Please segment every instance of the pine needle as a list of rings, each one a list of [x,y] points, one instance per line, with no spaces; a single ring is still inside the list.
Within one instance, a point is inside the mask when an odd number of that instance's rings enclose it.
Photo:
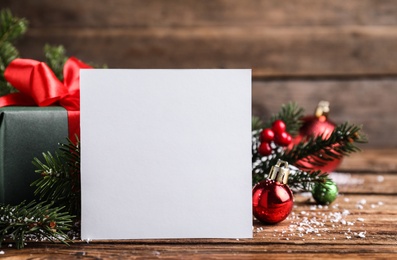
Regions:
[[[360,151],[359,147],[355,144],[367,142],[367,138],[362,132],[361,126],[347,123],[347,122],[337,126],[328,138],[324,138],[321,136],[311,136],[296,144],[291,148],[277,147],[274,143],[272,154],[268,156],[263,156],[257,152],[260,144],[259,136],[262,129],[270,127],[275,120],[282,119],[286,124],[288,133],[292,135],[298,134],[301,126],[304,110],[294,103],[288,103],[282,106],[279,112],[271,117],[267,122],[260,124],[264,128],[253,128],[252,137],[252,183],[253,185],[267,178],[271,167],[277,163],[278,159],[286,161],[291,165],[298,167],[303,170],[291,175],[289,179],[289,186],[295,191],[310,191],[314,182],[325,182],[329,178],[327,174],[319,171],[314,171],[306,165],[321,166],[325,166],[328,162],[339,159],[352,153]],[[258,126],[257,119],[253,119],[253,125]]]
[[[287,132],[293,136],[297,135],[302,124],[301,118],[303,117],[304,109],[300,107],[295,103],[294,102],[290,102],[281,106],[281,108],[278,114],[273,115],[267,124],[266,127],[270,127],[273,122],[279,119],[281,119],[286,124],[287,128]]]
[[[59,152],[56,152],[54,156],[49,152],[43,154],[44,162],[35,157],[32,163],[38,168],[35,172],[40,174],[43,177],[40,177],[30,185],[36,187],[35,195],[39,196],[40,200],[49,201],[53,201],[60,205],[65,206],[68,211],[80,217],[80,156],[79,141],[74,145],[69,138],[67,144],[60,144]]]
[[[9,93],[16,92],[16,89],[11,86],[4,78],[4,72],[9,63],[13,60],[19,57],[19,53],[14,45],[15,41],[19,38],[26,32],[28,24],[27,20],[13,16],[10,10],[5,9],[0,11],[0,96],[4,95]]]
[[[27,204],[24,202],[16,206],[4,205],[0,205],[0,246],[4,239],[10,239],[15,242],[18,249],[23,248],[26,240],[29,235],[33,235],[37,239],[47,239],[54,242],[57,241],[67,244],[71,241],[65,232],[69,231],[74,217],[63,211],[64,207],[53,207],[53,203],[47,203],[43,202],[37,203],[33,201]]]
[[[49,66],[60,81],[63,81],[63,68],[68,58],[66,55],[66,51],[64,47],[62,45],[56,46],[54,46],[47,44],[44,47],[44,52],[46,59],[46,64]]]
[[[367,138],[361,131],[361,127],[352,124],[346,123],[336,126],[331,135],[327,138],[320,136],[311,136],[297,144],[291,149],[286,151],[282,158],[303,169],[305,169],[305,162],[320,167],[326,165],[329,161],[337,160],[352,153],[360,151],[359,147],[356,146],[356,143],[363,143],[367,142]]]

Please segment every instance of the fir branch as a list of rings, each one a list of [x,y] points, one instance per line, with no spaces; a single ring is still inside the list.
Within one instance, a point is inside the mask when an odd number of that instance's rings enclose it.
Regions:
[[[41,239],[45,238],[51,241],[58,241],[67,244],[70,240],[65,232],[70,231],[72,220],[74,217],[65,212],[62,211],[64,207],[52,207],[52,204],[45,204],[44,202],[36,203],[33,201],[27,204],[24,202],[16,206],[4,205],[0,205],[0,247],[4,239],[10,239],[14,241],[18,249],[23,248],[27,237],[33,234],[36,238]]]
[[[19,53],[13,44],[20,37],[26,32],[28,23],[25,19],[21,18],[14,17],[8,8],[0,11],[0,96],[4,95],[9,93],[16,92],[16,89],[11,86],[4,78],[4,72],[9,63],[13,60],[19,57]]]
[[[53,201],[60,205],[64,206],[73,214],[80,216],[80,157],[79,140],[75,145],[68,139],[68,144],[60,144],[59,153],[56,152],[54,156],[49,152],[43,154],[45,162],[41,162],[38,158],[34,158],[33,164],[38,168],[35,172],[41,174],[42,177],[33,182],[31,185],[36,187],[35,194],[39,196],[40,200]]]
[[[302,140],[301,142],[297,144],[291,149],[286,151],[281,157],[282,160],[286,160],[290,163],[303,169],[305,169],[305,163],[309,163],[316,166],[324,166],[327,162],[339,159],[352,153],[360,151],[360,149],[354,143],[363,143],[367,142],[366,136],[361,131],[361,127],[355,125],[351,125],[347,122],[336,127],[328,138],[324,138],[323,136],[312,136],[307,139]]]
[[[28,23],[26,19],[13,16],[10,10],[9,9],[5,9],[0,11],[0,43],[3,42],[13,42],[23,34],[26,32]]]
[[[301,192],[311,191],[314,184],[319,182],[324,183],[330,179],[327,173],[324,173],[320,171],[302,171],[295,167],[291,167],[296,169],[291,169],[290,174],[288,178],[288,184],[292,191],[296,193]],[[275,165],[281,156],[280,155],[274,155],[270,158],[265,161],[263,161],[261,167],[254,167],[255,171],[253,174],[253,185],[263,180],[268,178],[271,167]]]
[[[56,46],[54,46],[47,44],[44,47],[44,52],[46,60],[46,64],[49,66],[60,81],[63,81],[63,68],[68,58],[66,55],[66,51],[64,47],[62,45]]]
[[[60,149],[66,164],[68,165],[69,172],[71,181],[70,186],[70,191],[69,202],[71,206],[70,209],[76,214],[80,217],[81,205],[81,198],[80,165],[80,141],[76,135],[76,143],[73,143],[69,138],[67,144],[60,144]]]
[[[299,170],[294,173],[289,174],[288,183],[289,187],[295,192],[304,192],[311,191],[314,184],[317,183],[324,183],[330,179],[328,175],[329,174],[324,173],[320,171],[310,171],[308,172]]]
[[[302,124],[301,118],[303,117],[304,112],[303,108],[299,107],[296,103],[290,102],[282,106],[279,112],[271,117],[271,119],[267,122],[266,127],[271,127],[271,124],[275,121],[279,119],[283,120],[287,127],[287,132],[293,136],[297,135]]]
[[[310,191],[316,182],[324,182],[328,179],[328,175],[319,171],[314,171],[307,165],[319,166],[323,166],[329,162],[343,157],[361,150],[355,145],[358,143],[363,143],[367,142],[366,136],[362,132],[360,126],[352,125],[347,122],[336,127],[328,139],[321,136],[312,136],[304,139],[299,143],[289,148],[279,147],[272,142],[271,145],[273,150],[271,155],[267,156],[263,156],[257,151],[260,144],[259,136],[262,129],[254,129],[252,133],[252,179],[253,185],[267,178],[269,174],[271,167],[276,164],[279,159],[286,161],[290,164],[299,167],[302,171],[290,175],[289,182],[290,187],[295,191]],[[291,134],[297,134],[302,124],[301,118],[303,117],[303,109],[298,107],[295,103],[289,103],[282,106],[280,112],[272,116],[264,125],[265,128],[270,127],[275,120],[281,119],[286,123],[287,131]]]
[[[11,93],[16,92],[16,90],[11,84],[7,82],[4,76],[4,73],[6,68],[11,61],[15,59],[19,56],[19,54],[16,48],[9,42],[2,42],[4,43],[0,43],[0,96],[2,96]]]
[[[263,122],[259,117],[253,116],[252,119],[252,131],[256,131],[262,129],[264,127],[264,123]]]
[[[67,197],[70,184],[70,178],[68,172],[68,168],[63,164],[63,160],[57,152],[54,157],[50,152],[42,153],[46,163],[42,163],[38,158],[34,158],[33,164],[39,169],[35,171],[41,174],[41,178],[38,179],[31,184],[31,186],[36,186],[35,195],[39,195],[40,200],[46,199],[50,198],[55,201],[59,201],[63,200]]]
[[[252,162],[253,166],[252,175],[252,181],[253,185],[262,180],[266,178],[271,167],[276,164],[278,160],[282,157],[284,151],[281,147],[277,148],[273,143],[273,151],[271,155],[264,157],[258,153],[258,148],[260,144],[259,136],[262,129],[265,128],[270,128],[273,122],[279,119],[283,120],[287,127],[287,131],[292,135],[297,135],[302,124],[301,118],[303,117],[304,110],[295,103],[291,102],[282,106],[279,112],[271,117],[267,122],[263,122],[258,118],[254,117],[252,120]]]
[[[252,166],[253,164],[252,171],[252,185],[254,185],[259,182],[267,178],[269,174],[271,167],[274,166],[281,157],[283,153],[283,151],[281,148],[273,150],[273,152],[270,156],[266,156],[264,157],[257,153],[257,146],[260,146],[257,143],[256,147],[253,147],[252,158]]]

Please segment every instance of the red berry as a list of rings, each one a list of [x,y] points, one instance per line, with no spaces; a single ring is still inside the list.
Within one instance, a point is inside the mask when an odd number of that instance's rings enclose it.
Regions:
[[[274,130],[275,135],[278,135],[286,131],[286,123],[285,125],[284,121],[281,120],[277,120],[273,122],[272,127],[273,132]]]
[[[258,151],[261,155],[266,156],[270,155],[272,153],[272,149],[269,143],[265,142],[263,143],[261,143],[258,149]]]
[[[273,130],[269,128],[266,128],[265,130],[264,128],[260,135],[260,140],[263,142],[269,142],[274,140],[274,135],[275,137]]]
[[[283,132],[281,133],[277,135],[276,135],[275,139],[275,143],[281,146],[288,146],[292,141],[292,137],[289,133],[285,132]]]

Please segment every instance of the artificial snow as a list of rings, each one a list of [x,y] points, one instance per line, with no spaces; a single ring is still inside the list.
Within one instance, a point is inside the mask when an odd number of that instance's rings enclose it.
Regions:
[[[285,227],[274,229],[272,234],[268,234],[279,239],[291,240],[294,237],[302,241],[306,241],[307,239],[336,240],[335,233],[339,233],[344,234],[344,239],[365,239],[368,231],[362,230],[365,220],[365,219],[361,217],[354,218],[350,210],[341,208],[336,202],[335,204],[327,206],[321,205],[309,205],[307,209],[292,212],[285,221],[289,221],[289,225]],[[353,204],[359,209],[368,208],[379,207],[383,205],[383,202],[380,202],[372,204],[367,203],[366,199],[360,199]],[[268,229],[261,226],[254,229],[254,233],[265,233]],[[344,202],[348,202],[352,199],[344,198]],[[296,209],[300,207],[295,207]]]

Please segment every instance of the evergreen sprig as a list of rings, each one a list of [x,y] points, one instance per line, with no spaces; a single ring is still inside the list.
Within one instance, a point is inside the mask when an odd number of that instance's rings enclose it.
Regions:
[[[275,121],[279,119],[283,121],[286,125],[287,127],[286,131],[293,136],[297,135],[299,132],[299,130],[302,125],[302,119],[304,111],[304,109],[300,107],[295,103],[293,102],[289,102],[291,103],[284,104],[282,105],[280,110],[277,114],[273,115],[269,121],[265,124],[265,127],[271,127],[271,124]]]
[[[0,29],[0,41],[2,42],[7,41],[11,42],[15,40],[25,33],[27,29],[27,20],[23,18],[19,18],[12,15],[11,11],[9,9],[5,9],[0,11],[0,20],[1,24]]]
[[[67,144],[60,144],[59,153],[57,151],[54,156],[49,152],[43,154],[44,162],[41,161],[36,157],[33,162],[37,169],[35,172],[41,174],[42,177],[33,182],[31,186],[36,186],[35,195],[39,195],[39,199],[45,201],[53,201],[60,205],[64,206],[71,213],[80,216],[80,166],[80,153],[79,140],[75,145],[69,138]]]
[[[293,146],[293,148],[285,152],[282,157],[285,160],[295,163],[295,165],[301,168],[305,168],[305,162],[320,167],[325,165],[331,161],[340,159],[344,156],[347,156],[354,152],[361,151],[354,143],[363,143],[367,142],[366,136],[362,134],[361,127],[349,124],[347,122],[337,126],[336,127],[327,139],[322,136],[310,136],[307,140],[303,140],[297,144]]]
[[[17,91],[4,79],[4,72],[9,63],[13,60],[19,57],[19,53],[14,45],[15,41],[19,38],[25,33],[27,29],[28,23],[26,19],[13,16],[10,10],[6,9],[0,11],[0,96]]]
[[[311,191],[314,184],[317,183],[324,183],[330,179],[327,173],[324,173],[320,171],[303,171],[299,170],[294,173],[290,174],[288,180],[288,184],[294,192],[304,192]]]
[[[271,143],[273,150],[271,155],[267,156],[262,156],[258,151],[260,140],[259,136],[262,129],[270,127],[274,121],[279,119],[283,120],[287,127],[287,131],[293,136],[299,133],[299,130],[302,125],[302,121],[304,110],[294,103],[287,103],[281,107],[281,111],[274,115],[266,122],[260,122],[258,118],[253,118],[252,145],[252,179],[253,185],[267,178],[270,171],[271,167],[275,165],[279,159],[287,162],[292,165],[299,167],[302,170],[290,175],[288,184],[294,191],[310,191],[314,183],[319,182],[326,182],[329,178],[328,174],[320,171],[314,171],[306,165],[323,166],[329,162],[349,155],[354,152],[360,151],[356,144],[367,142],[366,136],[362,133],[361,127],[353,124],[346,123],[336,126],[330,136],[326,138],[322,136],[310,136],[289,148],[281,147]]]
[[[252,131],[257,131],[263,128],[264,128],[264,124],[263,122],[259,117],[253,116],[252,119]]]
[[[24,202],[16,206],[4,205],[0,205],[0,247],[4,239],[10,239],[15,242],[18,249],[23,248],[26,240],[32,235],[32,239],[41,239],[45,238],[53,242],[58,241],[67,244],[70,240],[65,232],[69,231],[74,217],[63,211],[64,207],[53,207],[53,203],[47,203],[43,202],[37,203],[33,201],[27,204]]]
[[[303,117],[304,110],[295,103],[291,102],[283,105],[278,113],[272,116],[268,121],[264,122],[257,117],[253,117],[252,122],[252,162],[253,166],[252,173],[252,183],[253,185],[262,180],[266,178],[268,173],[273,165],[277,163],[278,159],[281,159],[284,153],[284,149],[274,147],[272,155],[264,157],[258,153],[258,148],[260,144],[260,140],[259,136],[262,129],[265,128],[270,128],[274,121],[279,119],[283,120],[286,124],[288,132],[293,136],[297,134],[302,124],[301,118]]]
[[[60,45],[58,46],[54,46],[47,44],[44,47],[44,52],[46,60],[46,64],[49,66],[60,81],[63,81],[63,68],[68,58],[66,55],[66,51],[64,47],[65,46]]]

